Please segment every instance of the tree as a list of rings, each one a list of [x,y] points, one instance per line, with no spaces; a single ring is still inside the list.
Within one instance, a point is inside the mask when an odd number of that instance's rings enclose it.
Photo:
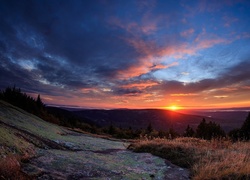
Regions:
[[[146,130],[149,135],[153,130],[152,124],[150,122],[149,125],[148,125]]]
[[[168,137],[169,139],[173,139],[179,136],[179,134],[172,128],[170,128],[167,133],[168,133]]]
[[[228,134],[228,135],[231,139],[231,140],[235,142],[239,140],[242,140],[243,138],[243,133],[241,129],[235,129],[231,130]]]
[[[198,126],[196,130],[196,136],[199,138],[205,139],[207,133],[205,132],[207,131],[206,128],[206,121],[204,117],[203,119],[199,125]]]
[[[250,113],[249,111],[248,115],[241,128],[241,130],[243,134],[243,138],[246,140],[250,140]]]
[[[116,131],[115,127],[111,124],[108,129],[108,133],[111,135],[113,135],[117,132]]]
[[[184,136],[187,137],[194,137],[195,133],[195,131],[188,125],[185,131]]]
[[[198,126],[196,132],[196,137],[204,139],[211,140],[213,138],[225,137],[225,133],[223,129],[220,126],[220,125],[210,121],[209,123],[206,123],[206,121],[203,117],[203,119],[199,125]]]
[[[36,101],[36,103],[39,108],[43,108],[44,106],[44,105],[40,97],[40,94],[38,94]]]

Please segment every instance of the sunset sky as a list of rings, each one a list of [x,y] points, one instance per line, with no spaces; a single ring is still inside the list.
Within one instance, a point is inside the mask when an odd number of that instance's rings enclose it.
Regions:
[[[43,101],[47,104],[75,106],[80,106],[86,108],[161,108],[175,105],[184,108],[217,108],[250,106],[250,0],[199,0],[195,1],[187,0],[147,0],[91,0],[87,1],[67,0],[0,0],[0,89],[15,85],[30,94],[40,94]]]

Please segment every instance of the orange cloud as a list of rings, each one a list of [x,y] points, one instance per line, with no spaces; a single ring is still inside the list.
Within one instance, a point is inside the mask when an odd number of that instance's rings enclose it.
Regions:
[[[229,97],[226,95],[219,95],[217,96],[213,96],[216,98],[220,98],[220,99]]]
[[[122,79],[132,78],[133,77],[139,76],[143,74],[145,74],[151,71],[157,70],[164,69],[179,65],[179,63],[178,62],[174,62],[170,64],[167,65],[159,64],[156,65],[150,61],[152,60],[149,56],[147,60],[147,58],[145,58],[138,60],[138,63],[132,66],[125,70],[122,70],[118,72],[118,77]]]
[[[43,95],[43,99],[48,100],[46,101],[50,101],[55,100],[53,98],[46,96],[44,97]]]
[[[218,91],[222,91],[229,92],[235,91],[239,89],[238,87],[226,87],[217,89]]]
[[[181,97],[194,96],[198,96],[198,94],[190,93],[185,94],[179,93],[181,94],[170,94],[170,96],[177,97]]]
[[[194,55],[200,50],[212,47],[212,46],[223,43],[228,43],[228,40],[222,39],[223,38],[206,39],[202,40],[198,39],[196,43],[197,44],[192,45],[185,43],[181,45],[177,46],[171,46],[164,48],[157,48],[157,46],[154,42],[150,41],[151,42],[145,42],[144,40],[137,38],[128,38],[126,39],[124,38],[127,42],[129,44],[134,48],[141,54],[144,54],[144,57],[137,59],[138,63],[133,66],[132,66],[126,70],[121,71],[118,73],[120,78],[129,78],[138,76],[146,73],[152,70],[157,69],[163,69],[178,65],[178,62],[175,62],[169,65],[163,65],[160,59],[161,58],[154,58],[157,57],[173,56],[177,59],[181,59],[186,55]]]
[[[128,104],[130,102],[127,100],[121,100],[115,103],[116,104]]]
[[[164,69],[179,65],[179,63],[178,62],[174,62],[168,65],[166,65],[160,64],[154,65],[151,67],[150,68],[151,70],[155,70]]]
[[[98,92],[99,90],[98,89],[93,87],[94,88],[83,88],[82,87],[81,92],[85,94],[92,92]]]
[[[153,86],[158,85],[158,83],[153,81],[152,82],[148,81],[150,82],[146,82],[136,83],[130,84],[119,86],[122,88],[136,88],[140,90],[145,89],[145,88]]]
[[[194,55],[200,50],[204,49],[209,48],[217,44],[228,43],[228,40],[223,39],[216,36],[212,34],[207,34],[205,29],[198,35],[193,44],[184,43],[180,44],[175,44],[169,45],[165,47],[159,46],[156,41],[152,40],[146,40],[142,38],[142,34],[146,35],[156,30],[157,30],[157,20],[153,20],[149,23],[149,21],[141,22],[141,26],[138,23],[132,22],[127,23],[121,22],[121,20],[115,17],[112,17],[109,22],[116,27],[123,29],[131,36],[121,37],[125,42],[136,50],[140,55],[136,61],[138,62],[133,64],[125,70],[118,71],[118,78],[123,79],[131,78],[145,74],[151,71],[156,70],[163,69],[178,65],[178,62],[168,65],[164,65],[162,57],[172,56],[177,59],[181,59],[186,55]],[[186,37],[193,34],[195,30],[193,29],[189,29],[181,33],[182,37]],[[143,16],[146,17],[146,15]]]
[[[250,86],[246,86],[242,87],[242,88],[246,90],[250,90]]]
[[[217,44],[226,43],[229,41],[221,38],[216,38],[214,39],[209,39],[203,40],[198,43],[196,47],[198,51],[200,49],[205,49],[213,46]]]

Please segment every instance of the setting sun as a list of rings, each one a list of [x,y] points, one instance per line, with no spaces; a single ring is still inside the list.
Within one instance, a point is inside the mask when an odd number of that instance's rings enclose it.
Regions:
[[[167,109],[170,110],[175,111],[181,108],[177,107],[179,106],[171,105],[173,106],[168,106]]]

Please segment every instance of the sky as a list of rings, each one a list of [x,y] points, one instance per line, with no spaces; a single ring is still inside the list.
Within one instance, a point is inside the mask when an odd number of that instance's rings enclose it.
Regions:
[[[250,0],[244,0],[155,0],[81,0],[0,0],[0,89],[13,86],[20,87],[22,91],[32,95],[40,94],[42,99],[46,104],[90,108],[162,108],[174,105],[185,109],[200,108],[250,107]]]

